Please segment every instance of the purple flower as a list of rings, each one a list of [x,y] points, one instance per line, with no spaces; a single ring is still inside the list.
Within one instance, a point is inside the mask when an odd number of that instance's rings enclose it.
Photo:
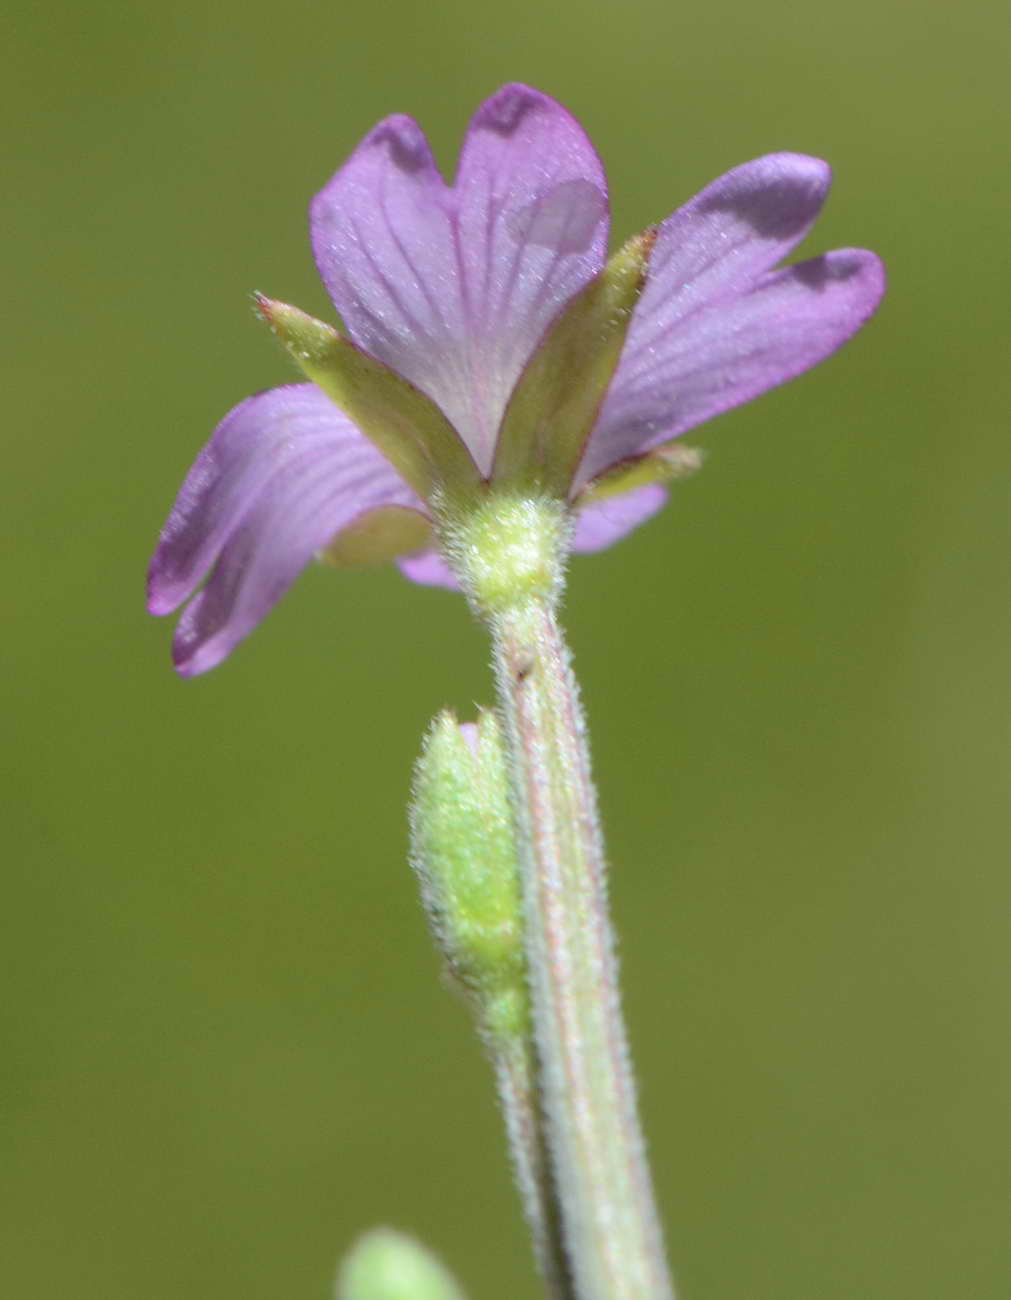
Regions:
[[[510,84],[480,107],[468,129],[454,186],[445,185],[418,124],[400,115],[379,123],[311,204],[311,234],[317,265],[351,340],[332,338],[343,360],[392,386],[408,442],[415,408],[433,425],[455,465],[479,484],[498,475],[496,449],[514,390],[577,299],[601,279],[608,240],[608,201],[603,168],[582,128],[558,103],[528,87]],[[634,308],[603,380],[565,476],[564,494],[577,512],[573,549],[589,552],[611,544],[661,508],[667,496],[658,474],[635,473],[636,462],[691,428],[809,369],[843,344],[874,312],[885,286],[881,263],[871,252],[844,248],[785,268],[776,266],[805,238],[828,192],[830,168],[815,158],[781,152],[745,164],[722,176],[659,226]],[[361,556],[393,558],[415,582],[452,585],[453,579],[431,543],[428,481],[411,472],[359,412],[312,382],[288,385],[249,397],[226,416],[191,468],[161,535],[150,569],[149,609],[165,615],[188,599],[174,638],[175,666],[186,676],[214,667],[252,630],[317,552],[344,564]],[[262,300],[264,316],[294,311]],[[564,380],[571,395],[583,381],[576,370]],[[607,474],[610,495],[593,488]]]

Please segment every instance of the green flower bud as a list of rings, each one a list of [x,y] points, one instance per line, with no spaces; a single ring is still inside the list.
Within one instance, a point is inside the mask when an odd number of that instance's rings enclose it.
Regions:
[[[411,858],[433,934],[446,960],[450,975],[474,1002],[483,1032],[492,1040],[526,1034],[529,1015],[523,935],[523,917],[505,758],[498,721],[492,712],[483,711],[476,726],[461,727],[449,711],[436,716],[416,768],[411,814]]]
[[[389,1228],[377,1228],[363,1235],[354,1245],[341,1265],[336,1288],[336,1300],[464,1300],[463,1293],[455,1281],[437,1258],[413,1238]]]

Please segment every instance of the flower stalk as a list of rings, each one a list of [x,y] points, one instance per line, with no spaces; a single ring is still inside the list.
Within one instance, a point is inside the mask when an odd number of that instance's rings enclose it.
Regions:
[[[586,727],[568,653],[556,618],[570,523],[564,502],[495,499],[457,526],[444,529],[445,550],[472,603],[491,632],[500,705],[504,720],[525,914],[525,931],[541,1095],[567,1251],[579,1300],[670,1300],[672,1291],[637,1112],[634,1082],[620,1006],[613,938],[607,906],[604,851],[588,753]]]

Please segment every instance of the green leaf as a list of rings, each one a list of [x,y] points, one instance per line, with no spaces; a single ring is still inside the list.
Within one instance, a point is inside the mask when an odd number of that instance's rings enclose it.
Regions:
[[[256,294],[257,309],[307,377],[317,384],[389,461],[424,500],[428,500],[434,489],[443,488],[458,496],[480,483],[480,476],[465,444],[437,406],[414,386],[329,326],[298,309]]]
[[[575,472],[621,354],[632,313],[642,291],[656,232],[651,228],[629,241],[609,262],[602,272],[567,305],[527,364],[509,400],[498,441],[492,476],[494,483],[520,490],[531,490],[562,498],[568,495]]]

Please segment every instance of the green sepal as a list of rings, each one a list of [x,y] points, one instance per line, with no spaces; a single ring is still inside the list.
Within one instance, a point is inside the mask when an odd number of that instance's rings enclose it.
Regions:
[[[644,287],[649,259],[656,237],[656,229],[650,229],[632,239],[612,257],[605,268],[567,305],[527,364],[508,402],[498,440],[491,480],[504,486],[566,498],[587,441],[619,360],[634,309]]]
[[[426,738],[416,769],[411,810],[411,861],[418,876],[429,923],[453,979],[472,999],[483,1031],[494,1040],[527,1033],[529,1020],[522,904],[505,755],[496,715],[484,710],[479,716],[473,748],[453,714],[448,711],[438,714]]]
[[[462,439],[435,404],[417,388],[329,326],[297,308],[256,294],[257,310],[305,374],[345,413],[425,501],[437,487],[456,495],[464,495],[480,482],[480,474]]]
[[[612,498],[651,484],[661,484],[689,476],[702,466],[702,454],[698,449],[672,442],[660,446],[641,456],[618,463],[590,482],[580,492],[575,501],[577,508]]]
[[[331,566],[344,569],[384,564],[400,556],[428,548],[432,543],[432,522],[417,510],[410,507],[382,506],[368,511],[339,532],[333,540],[318,553],[318,558]]]
[[[376,1228],[366,1233],[356,1241],[342,1262],[337,1279],[336,1300],[464,1300],[464,1294],[454,1279],[435,1255],[410,1236],[389,1228]]]

